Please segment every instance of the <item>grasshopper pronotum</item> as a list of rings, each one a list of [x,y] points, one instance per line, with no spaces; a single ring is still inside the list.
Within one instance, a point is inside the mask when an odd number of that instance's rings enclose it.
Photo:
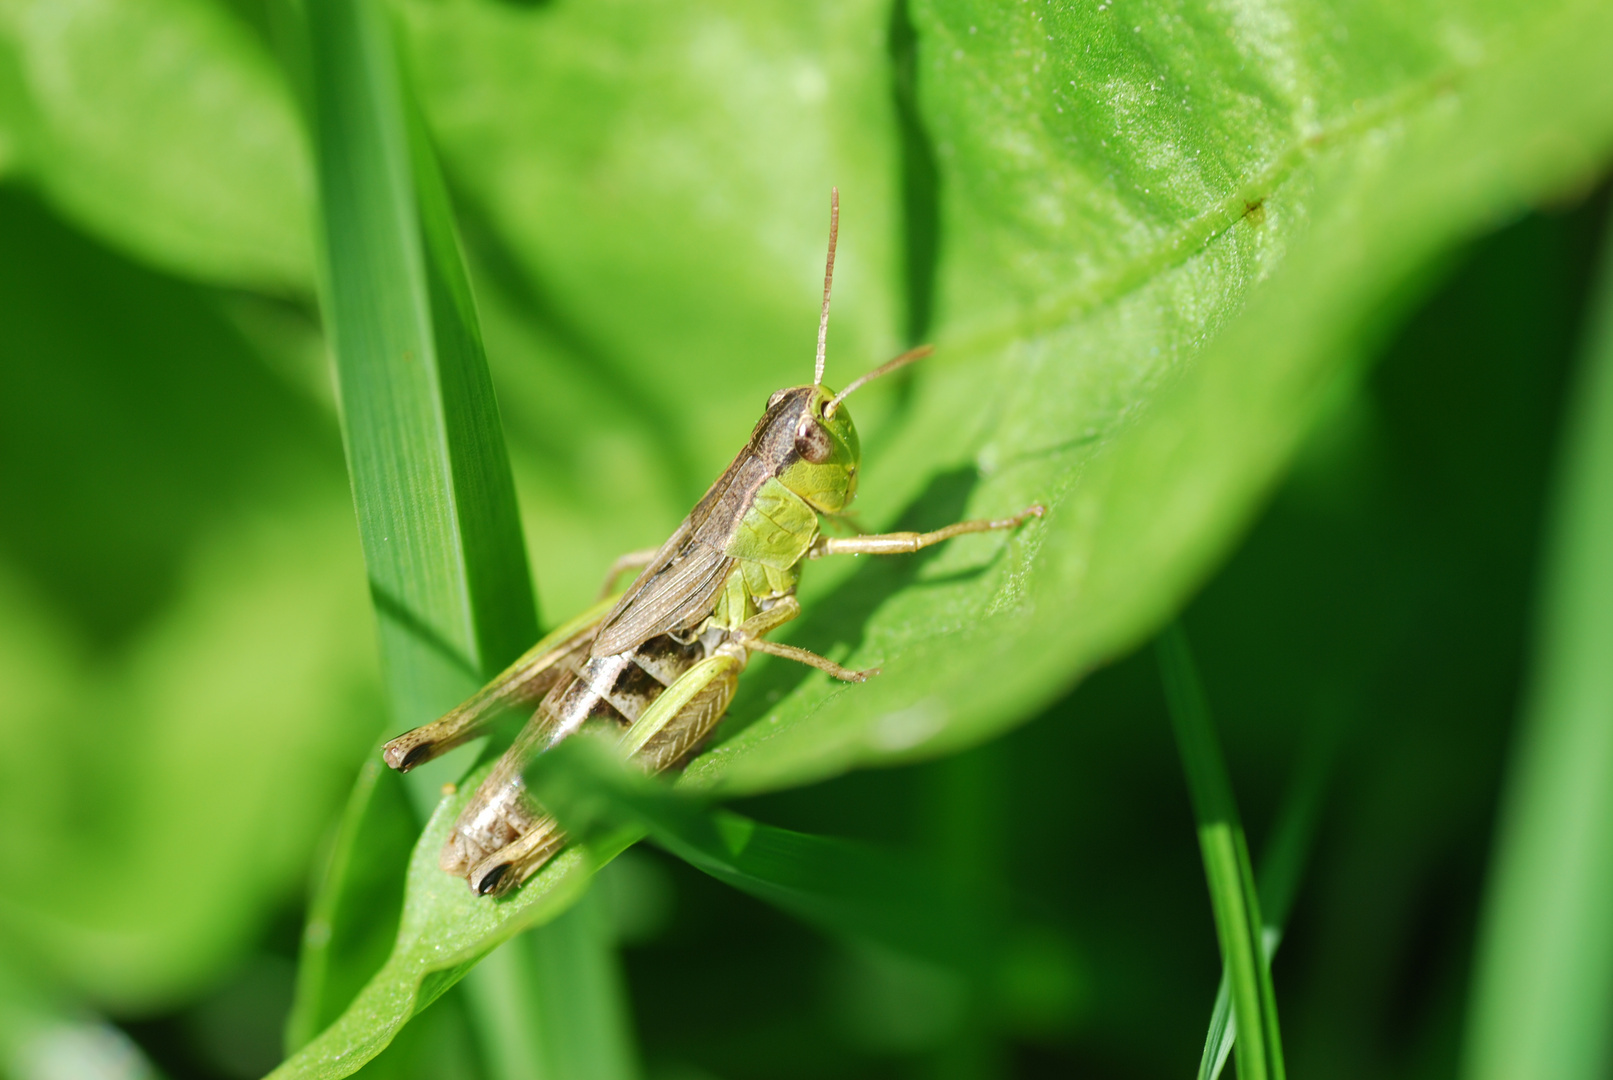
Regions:
[[[841,680],[861,682],[878,671],[852,671],[810,651],[765,640],[768,633],[796,617],[801,610],[795,594],[802,561],[831,555],[909,553],[961,534],[1013,528],[1044,510],[1036,504],[1010,519],[963,521],[929,533],[902,532],[831,539],[820,532],[818,515],[842,513],[855,495],[860,456],[858,436],[842,401],[873,379],[930,354],[929,346],[912,349],[857,379],[836,395],[823,385],[829,305],[838,227],[838,193],[834,190],[813,384],[774,392],[745,447],[661,548],[623,555],[612,568],[598,604],[550,634],[469,700],[441,718],[390,741],[382,752],[387,765],[404,772],[473,737],[503,709],[537,704],[536,711],[463,810],[441,854],[440,865],[480,894],[505,893],[535,873],[565,842],[556,824],[527,795],[521,773],[534,756],[588,724],[617,729],[622,750],[653,773],[686,759],[724,715],[751,652],[762,652],[810,664]],[[640,566],[644,571],[619,599],[608,599],[618,576]]]

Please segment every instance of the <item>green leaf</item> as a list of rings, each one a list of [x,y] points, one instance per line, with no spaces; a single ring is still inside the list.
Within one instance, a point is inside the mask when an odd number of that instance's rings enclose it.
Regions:
[[[402,918],[391,955],[338,1020],[271,1074],[280,1080],[310,1077],[326,1079],[349,1075],[379,1053],[412,1017],[422,1012],[497,947],[524,930],[553,919],[576,901],[586,888],[589,874],[625,847],[630,837],[614,837],[589,850],[577,845],[564,851],[510,899],[492,902],[471,892],[462,879],[443,873],[437,864],[438,854],[457,816],[491,766],[490,761],[468,775],[456,793],[443,799],[415,845],[409,864]]]
[[[225,283],[273,288],[308,287],[312,280],[310,180],[306,149],[285,84],[263,44],[220,5],[202,0],[159,0],[133,5],[93,0],[6,0],[0,7],[0,169],[9,163],[39,186],[58,209],[139,257],[171,270]]]
[[[1266,20],[1213,10],[1187,16],[1144,2],[1064,8],[960,2],[915,4],[921,100],[940,166],[942,202],[936,357],[915,376],[916,394],[901,432],[871,442],[860,486],[873,524],[932,527],[962,515],[998,515],[1041,500],[1051,513],[1015,536],[960,539],[929,558],[851,569],[804,597],[809,613],[786,637],[854,666],[882,666],[882,677],[852,688],[774,665],[741,693],[721,742],[688,769],[687,782],[737,793],[802,783],[855,767],[932,756],[975,743],[1021,721],[1089,668],[1134,646],[1162,623],[1231,547],[1337,382],[1351,377],[1387,298],[1429,258],[1536,200],[1585,181],[1613,143],[1613,88],[1600,73],[1613,40],[1613,14],[1600,4],[1431,6],[1414,20],[1386,6],[1286,5]]]
[[[1245,1036],[1234,1044],[1240,1080],[1281,1080],[1285,1073],[1268,949],[1250,857],[1222,753],[1184,634],[1174,625],[1159,638],[1158,651],[1166,695],[1192,801],[1221,953],[1227,974],[1232,1017]]]
[[[1606,1019],[1613,1004],[1613,931],[1607,916],[1613,901],[1613,617],[1613,290],[1613,242],[1604,237],[1600,285],[1594,294],[1584,363],[1573,394],[1544,563],[1532,682],[1510,768],[1484,910],[1466,1042],[1464,1075],[1473,1078],[1580,1080],[1606,1075],[1613,1055]]]
[[[887,671],[878,681],[848,688],[772,660],[757,663],[718,745],[691,769],[686,783],[738,792],[800,783],[857,766],[943,753],[1000,732],[1093,665],[1143,639],[1212,567],[1280,471],[1320,401],[1353,369],[1361,338],[1395,284],[1458,239],[1585,174],[1604,154],[1613,122],[1597,59],[1613,33],[1603,12],[1569,5],[1524,16],[1481,10],[1410,24],[1373,10],[1296,11],[1286,29],[1205,15],[1191,33],[1146,6],[1105,12],[914,5],[918,103],[943,193],[933,322],[942,350],[910,383],[873,389],[853,403],[869,439],[863,491],[871,523],[926,526],[1045,500],[1053,512],[1015,537],[971,537],[920,559],[814,567],[794,642]],[[781,8],[709,6],[681,19],[622,5],[403,4],[413,68],[457,190],[465,192],[471,242],[511,399],[524,487],[542,510],[543,572],[577,603],[616,550],[656,542],[743,438],[768,388],[800,379],[809,357],[825,187],[867,191],[863,268],[842,273],[831,369],[849,375],[893,352],[911,318],[895,298],[900,239],[917,251],[894,195],[902,128],[890,93],[885,14],[870,5],[832,16]],[[1325,57],[1306,52],[1321,26],[1348,45]]]
[[[777,906],[832,933],[860,938],[926,961],[967,972],[978,972],[984,955],[983,933],[957,894],[938,876],[896,854],[847,841],[803,834],[766,825],[727,810],[707,810],[659,782],[628,770],[607,746],[588,739],[572,739],[537,758],[528,770],[528,780],[537,798],[561,820],[571,835],[588,837],[603,829],[644,833],[665,849],[719,880]]]

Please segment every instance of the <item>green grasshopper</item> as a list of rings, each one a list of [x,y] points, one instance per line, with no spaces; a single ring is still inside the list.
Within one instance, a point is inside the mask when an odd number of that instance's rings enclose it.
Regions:
[[[837,554],[908,554],[961,534],[1013,528],[1044,511],[1038,504],[1011,518],[963,521],[928,533],[901,532],[834,539],[821,533],[819,514],[840,515],[855,496],[860,458],[859,437],[843,402],[855,389],[931,352],[928,345],[911,350],[855,380],[837,395],[823,385],[828,318],[839,214],[837,189],[831,196],[830,234],[813,383],[774,392],[745,446],[661,548],[625,554],[611,567],[600,602],[547,636],[473,697],[438,720],[393,739],[382,749],[385,762],[403,772],[469,740],[506,709],[537,706],[536,711],[466,805],[442,851],[439,864],[482,895],[508,892],[537,872],[565,843],[564,834],[527,794],[522,772],[536,755],[587,726],[614,730],[624,753],[653,773],[690,758],[725,713],[751,653],[761,652],[809,664],[838,679],[860,683],[878,671],[852,671],[807,650],[766,640],[767,634],[800,615],[795,594],[803,561]],[[635,567],[643,570],[625,594],[611,600],[616,580]]]

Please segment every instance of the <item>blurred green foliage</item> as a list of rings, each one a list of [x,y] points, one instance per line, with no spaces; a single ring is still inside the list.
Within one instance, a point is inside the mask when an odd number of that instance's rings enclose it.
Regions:
[[[867,524],[924,525],[1047,499],[1055,512],[1021,542],[974,540],[909,563],[813,568],[794,641],[888,673],[849,692],[764,660],[689,785],[757,794],[740,808],[766,824],[919,848],[999,930],[990,972],[973,980],[873,946],[822,938],[658,853],[634,851],[604,871],[589,910],[622,936],[642,1056],[652,1076],[1186,1076],[1198,1055],[1219,969],[1191,820],[1152,663],[1121,659],[1051,706],[1082,673],[1123,656],[1208,579],[1186,615],[1257,857],[1296,762],[1332,731],[1342,747],[1331,799],[1275,976],[1289,1068],[1302,1077],[1454,1075],[1478,898],[1522,671],[1543,498],[1602,205],[1538,214],[1477,245],[1470,238],[1591,184],[1613,138],[1613,84],[1599,77],[1613,16],[1593,3],[1288,4],[1192,10],[1165,3],[706,4],[687,10],[627,3],[401,0],[392,7],[409,75],[451,188],[510,450],[532,571],[551,620],[583,604],[612,556],[663,536],[737,447],[769,391],[806,377],[830,183],[846,201],[829,366],[836,384],[921,336],[942,346],[925,370],[859,395]],[[0,0],[0,696],[0,808],[0,1067],[26,1077],[46,1031],[95,1032],[109,1014],[172,1076],[252,1076],[275,1064],[303,901],[351,784],[388,717],[314,293],[313,170],[276,45],[284,11],[260,0]],[[476,993],[452,993],[421,1015],[366,1075],[492,1075]]]

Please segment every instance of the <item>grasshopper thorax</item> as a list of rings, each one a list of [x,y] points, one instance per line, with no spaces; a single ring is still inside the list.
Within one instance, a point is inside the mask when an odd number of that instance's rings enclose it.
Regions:
[[[861,450],[855,426],[843,404],[826,414],[826,408],[834,398],[834,392],[820,384],[780,389],[769,398],[767,409],[752,435],[751,446],[783,485],[820,512],[835,513],[845,510],[855,495]]]

